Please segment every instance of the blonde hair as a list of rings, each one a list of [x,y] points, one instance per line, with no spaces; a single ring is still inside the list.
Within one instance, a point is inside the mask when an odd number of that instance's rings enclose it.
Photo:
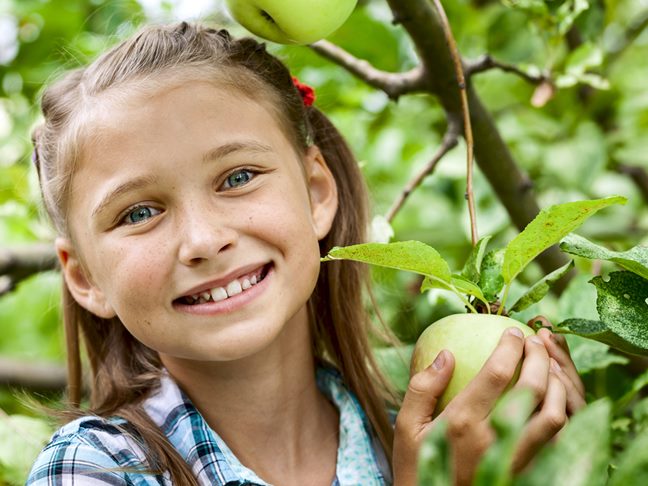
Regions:
[[[363,178],[353,154],[339,132],[318,109],[304,105],[287,68],[278,59],[266,52],[265,46],[250,38],[232,39],[228,32],[182,22],[172,26],[149,26],[104,54],[88,67],[72,71],[44,91],[41,106],[46,121],[33,134],[44,204],[58,234],[74,239],[66,225],[72,177],[83,152],[83,145],[92,135],[84,131],[91,104],[99,95],[119,97],[124,89],[146,89],[167,83],[171,73],[173,79],[208,79],[268,104],[297,151],[301,153],[313,142],[320,148],[338,185],[339,209],[330,232],[319,244],[323,255],[332,247],[364,242],[368,220],[367,197]],[[168,470],[175,484],[197,484],[186,464],[142,408],[142,402],[157,385],[162,370],[158,354],[132,337],[118,318],[102,319],[79,306],[63,282],[63,312],[68,352],[69,396],[78,413],[81,385],[78,331],[82,333],[92,373],[92,382],[89,412],[102,416],[120,416],[129,421],[147,445],[150,465],[154,470]],[[379,372],[368,341],[371,327],[359,289],[368,288],[367,267],[349,262],[331,262],[323,266],[314,292],[308,304],[315,357],[332,363],[339,369],[347,385],[356,395],[389,459],[392,451],[393,430],[386,412],[387,405],[392,403],[389,385]]]

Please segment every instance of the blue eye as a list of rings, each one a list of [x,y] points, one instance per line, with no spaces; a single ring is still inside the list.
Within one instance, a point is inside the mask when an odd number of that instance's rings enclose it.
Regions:
[[[244,185],[248,183],[254,176],[253,172],[246,169],[242,169],[232,173],[226,179],[224,185],[225,188],[236,188]]]
[[[127,224],[136,224],[141,223],[154,216],[162,212],[158,210],[149,206],[138,206],[129,211],[122,220]]]

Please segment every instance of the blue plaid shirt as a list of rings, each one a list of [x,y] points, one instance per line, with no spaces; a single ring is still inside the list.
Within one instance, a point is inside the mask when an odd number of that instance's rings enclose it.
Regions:
[[[40,486],[69,485],[168,485],[172,484],[168,472],[158,475],[136,472],[147,465],[141,444],[134,434],[124,433],[124,428],[128,429],[128,424],[120,419],[107,419],[89,415],[69,423],[58,430],[36,460],[26,485]],[[224,442],[209,426],[187,397],[169,376],[165,375],[161,380],[160,387],[144,404],[145,410],[188,464],[200,484],[212,486],[257,485],[269,485],[240,462]],[[391,476],[385,454],[356,398],[344,384],[338,372],[330,368],[317,368],[317,386],[339,410],[340,423],[336,473],[332,486],[381,486],[391,483]]]

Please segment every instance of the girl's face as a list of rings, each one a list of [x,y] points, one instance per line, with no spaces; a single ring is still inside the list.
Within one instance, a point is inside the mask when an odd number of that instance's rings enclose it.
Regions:
[[[93,110],[91,134],[97,134],[85,151],[73,180],[69,220],[74,242],[59,238],[57,246],[69,289],[81,305],[104,319],[116,315],[136,338],[162,354],[199,361],[222,361],[246,357],[270,345],[294,320],[305,321],[304,307],[313,290],[319,273],[319,240],[328,233],[338,205],[335,183],[318,149],[311,147],[301,161],[269,109],[234,91],[230,91],[197,80],[161,90],[150,96],[132,95],[116,104],[104,98]]]

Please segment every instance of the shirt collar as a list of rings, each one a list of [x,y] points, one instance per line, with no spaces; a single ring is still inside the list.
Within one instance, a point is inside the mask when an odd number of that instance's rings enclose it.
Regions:
[[[269,486],[251,470],[243,465],[220,437],[211,428],[169,375],[165,374],[161,379],[159,389],[145,401],[144,407],[151,418],[160,428],[190,467],[200,484],[220,485],[248,483],[265,486]],[[389,482],[390,475],[388,463],[381,446],[374,434],[367,418],[354,395],[345,385],[339,372],[330,367],[318,367],[316,378],[318,388],[338,409],[340,418],[339,443],[337,454],[336,479],[333,485],[346,485],[381,486]]]

